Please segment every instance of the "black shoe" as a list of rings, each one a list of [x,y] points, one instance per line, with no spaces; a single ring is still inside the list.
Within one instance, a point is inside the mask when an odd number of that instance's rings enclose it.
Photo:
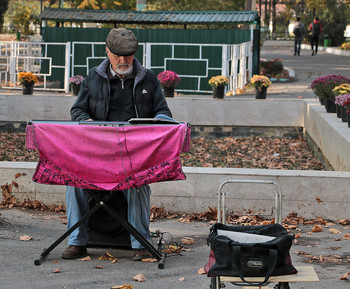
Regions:
[[[78,246],[70,245],[69,247],[64,250],[61,256],[62,259],[75,259],[85,257],[87,254],[87,250],[85,246]]]
[[[314,50],[311,55],[314,56],[315,55],[314,52]]]
[[[298,53],[298,56],[300,56],[300,53]]]
[[[134,255],[132,259],[134,261],[142,261],[142,259],[150,258],[153,256],[145,249],[134,249]]]
[[[297,53],[294,53],[294,57],[296,54]]]

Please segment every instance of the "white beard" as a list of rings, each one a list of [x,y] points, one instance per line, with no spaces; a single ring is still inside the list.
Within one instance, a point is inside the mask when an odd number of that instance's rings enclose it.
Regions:
[[[115,72],[119,75],[126,75],[131,73],[133,69],[133,65],[126,64],[128,65],[123,64],[119,64],[117,67]],[[120,67],[122,66],[128,66],[128,69],[126,70],[121,70]]]

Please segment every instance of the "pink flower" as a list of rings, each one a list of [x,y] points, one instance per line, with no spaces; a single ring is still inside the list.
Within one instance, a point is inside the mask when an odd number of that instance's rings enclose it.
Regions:
[[[167,70],[158,74],[157,78],[158,78],[162,87],[173,87],[180,83],[181,78],[178,75],[178,74],[172,71],[168,70]]]

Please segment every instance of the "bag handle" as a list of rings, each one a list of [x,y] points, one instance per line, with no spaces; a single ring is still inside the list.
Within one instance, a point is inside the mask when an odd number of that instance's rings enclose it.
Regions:
[[[234,285],[243,286],[248,284],[254,286],[262,286],[266,285],[269,278],[275,268],[277,261],[277,250],[271,249],[269,249],[269,255],[267,260],[268,262],[268,266],[264,281],[260,282],[250,282],[246,281],[243,275],[240,261],[241,259],[241,246],[230,246],[232,249],[233,256],[233,260],[232,264],[236,271],[238,272],[239,276],[245,283],[239,282],[232,282]]]

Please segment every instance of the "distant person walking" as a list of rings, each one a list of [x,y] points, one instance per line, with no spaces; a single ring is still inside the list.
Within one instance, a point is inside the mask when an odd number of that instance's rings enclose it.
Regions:
[[[310,39],[312,51],[312,56],[317,55],[318,48],[319,36],[322,31],[322,27],[321,25],[318,17],[316,17],[310,25],[309,27],[309,31],[311,31],[311,37]],[[315,46],[315,51],[314,49]]]
[[[296,55],[300,56],[301,45],[302,39],[303,41],[303,36],[306,31],[304,24],[301,22],[301,18],[299,17],[297,17],[296,22],[293,29],[294,39],[294,55]]]

